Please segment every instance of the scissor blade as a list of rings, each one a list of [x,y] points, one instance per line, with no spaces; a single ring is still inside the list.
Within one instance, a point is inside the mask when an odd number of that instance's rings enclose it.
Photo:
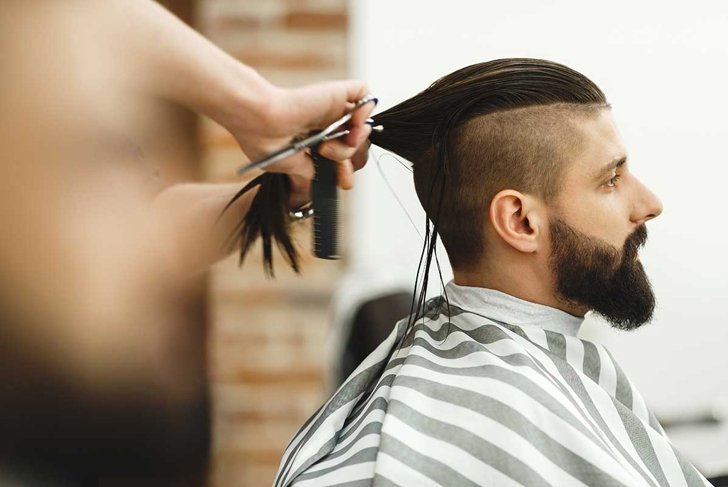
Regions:
[[[289,157],[293,155],[299,151],[299,149],[293,146],[289,146],[273,153],[263,158],[245,165],[238,169],[237,174],[241,175],[253,169],[263,169],[276,162]]]
[[[238,171],[238,176],[253,169],[262,169],[276,162],[289,157],[304,149],[312,147],[318,144],[324,140],[326,133],[327,132],[323,131],[315,134],[307,138],[294,143],[269,155],[264,158],[241,167]]]

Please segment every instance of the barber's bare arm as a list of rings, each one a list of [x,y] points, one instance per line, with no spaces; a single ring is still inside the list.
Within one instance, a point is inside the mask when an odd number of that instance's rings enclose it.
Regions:
[[[210,117],[232,133],[249,159],[255,159],[287,144],[293,136],[324,126],[352,109],[355,102],[367,94],[365,83],[357,81],[338,81],[316,84],[294,89],[284,89],[272,85],[255,71],[224,52],[152,0],[109,0],[117,20],[113,37],[119,48],[137,68],[135,83],[144,93],[174,101]],[[165,232],[156,239],[159,243],[169,242],[171,248],[164,253],[176,262],[179,270],[201,270],[225,255],[225,242],[249,207],[255,192],[240,200],[214,226],[224,206],[241,185],[185,184],[168,188],[159,195],[153,206],[153,229]],[[322,154],[337,162],[339,185],[346,190],[353,185],[351,158],[368,137],[371,128],[364,123],[375,106],[371,104],[356,111],[351,123],[351,133],[344,139],[327,142],[321,149]],[[293,204],[306,201],[313,170],[311,160],[302,153],[271,166],[268,170],[289,174],[294,187]]]
[[[293,136],[335,120],[352,107],[354,102],[367,94],[365,83],[357,81],[335,81],[291,89],[285,89],[274,86],[249,67],[227,54],[153,0],[109,0],[116,18],[114,39],[120,52],[125,54],[130,62],[136,64],[135,80],[145,92],[182,104],[208,116],[226,128],[234,135],[249,158],[255,159],[284,145]],[[357,147],[367,138],[370,127],[364,123],[373,109],[372,105],[357,112],[353,120],[351,134],[344,139],[328,142],[322,149],[322,155],[340,162],[340,183],[344,188],[351,185],[351,159]],[[272,169],[310,179],[313,167],[302,154],[291,158]]]

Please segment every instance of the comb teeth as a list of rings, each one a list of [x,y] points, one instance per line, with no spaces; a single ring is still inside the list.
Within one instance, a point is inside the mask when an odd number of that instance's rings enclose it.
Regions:
[[[317,151],[313,149],[312,154],[315,170],[315,177],[312,183],[312,206],[314,211],[313,220],[313,249],[316,257],[324,259],[339,259],[338,246],[338,199],[336,181],[336,168],[334,162],[319,155]]]
[[[313,231],[314,245],[314,253],[316,257],[324,259],[339,259],[338,246],[338,214],[337,201],[329,199],[319,202],[314,211]]]

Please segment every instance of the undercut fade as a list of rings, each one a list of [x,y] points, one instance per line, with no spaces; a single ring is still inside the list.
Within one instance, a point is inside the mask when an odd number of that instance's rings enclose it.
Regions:
[[[538,196],[548,202],[559,194],[561,177],[570,160],[568,156],[578,150],[580,145],[578,122],[610,107],[603,93],[591,80],[576,71],[558,63],[536,59],[502,59],[468,66],[438,80],[421,93],[377,115],[375,121],[386,129],[370,136],[372,143],[412,161],[415,187],[420,202],[433,226],[434,232],[440,235],[454,269],[464,268],[481,260],[487,247],[484,232],[492,199],[500,190],[511,189]]]

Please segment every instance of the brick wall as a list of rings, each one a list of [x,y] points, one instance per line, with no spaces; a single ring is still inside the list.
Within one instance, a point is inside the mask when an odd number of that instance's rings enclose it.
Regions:
[[[324,346],[329,325],[328,307],[333,286],[342,271],[342,263],[316,260],[309,256],[309,230],[303,227],[299,236],[304,256],[302,279],[286,269],[277,258],[277,280],[265,280],[258,251],[249,256],[245,266],[240,270],[234,257],[214,267],[209,279],[208,306],[210,365],[213,400],[213,440],[210,484],[215,487],[237,485],[253,486],[270,485],[285,445],[295,431],[325,398],[324,373]],[[290,86],[346,76],[347,11],[346,0],[197,0],[198,28],[215,43],[256,69],[275,84]],[[204,120],[201,125],[203,169],[207,181],[229,181],[243,158],[233,139],[219,127]]]

